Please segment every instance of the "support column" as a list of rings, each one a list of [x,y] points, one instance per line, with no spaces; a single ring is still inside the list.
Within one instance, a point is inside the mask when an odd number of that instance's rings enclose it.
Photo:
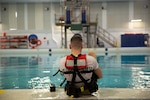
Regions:
[[[102,3],[102,8],[103,6],[102,13],[102,27],[105,29],[107,29],[107,3]]]
[[[65,48],[67,48],[67,26],[65,26]]]
[[[16,4],[9,4],[9,11],[8,9],[9,13],[9,20],[8,18],[9,22],[9,30],[17,30],[17,17]]]
[[[1,14],[1,10],[0,12],[0,31],[2,34],[2,25]],[[1,5],[0,3],[0,7],[1,9]]]
[[[0,25],[2,20],[1,19],[1,10],[2,12],[1,7],[1,3],[0,6],[0,11],[1,9],[0,14]]]
[[[27,13],[28,9],[28,5],[26,4],[24,4],[24,24],[25,28],[23,29],[28,30],[28,11]]]
[[[132,0],[130,1],[129,2],[129,20],[130,22],[133,18],[134,20],[134,2]],[[129,22],[129,29],[133,29],[133,23]]]
[[[35,4],[35,29],[38,30],[43,30],[43,4],[37,4],[39,3]],[[37,16],[38,16],[38,17],[37,18]]]
[[[134,2],[132,1],[133,0],[129,1],[129,20],[133,19],[134,17]]]
[[[89,45],[89,34],[90,30],[89,32],[89,26],[87,26],[87,48],[91,47]]]

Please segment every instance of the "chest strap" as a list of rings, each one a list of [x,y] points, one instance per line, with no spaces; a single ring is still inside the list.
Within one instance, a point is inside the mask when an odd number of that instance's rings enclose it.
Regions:
[[[82,73],[89,73],[93,72],[93,70],[85,71],[87,70],[83,71],[85,70],[81,71],[78,72]],[[65,72],[59,71],[65,74],[71,74],[75,71],[67,71]]]
[[[85,86],[89,87],[88,86],[87,80],[85,80],[79,71],[77,65],[77,58],[79,58],[72,55],[74,58],[74,68],[73,75],[71,83],[73,86],[75,83],[76,73],[78,75],[81,80],[82,80],[85,85]],[[80,56],[80,55],[79,54],[79,56]]]

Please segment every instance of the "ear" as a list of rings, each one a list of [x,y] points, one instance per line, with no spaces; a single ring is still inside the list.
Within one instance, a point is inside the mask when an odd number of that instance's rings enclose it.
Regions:
[[[83,43],[81,47],[82,49],[83,47]]]
[[[69,46],[70,50],[71,48],[71,43]]]

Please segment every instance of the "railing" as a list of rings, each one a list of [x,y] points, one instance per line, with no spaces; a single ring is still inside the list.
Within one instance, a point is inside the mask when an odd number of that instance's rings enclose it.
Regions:
[[[96,33],[98,37],[99,37],[104,41],[114,47],[117,47],[117,39],[107,31],[101,27],[99,26],[98,25],[97,32]]]

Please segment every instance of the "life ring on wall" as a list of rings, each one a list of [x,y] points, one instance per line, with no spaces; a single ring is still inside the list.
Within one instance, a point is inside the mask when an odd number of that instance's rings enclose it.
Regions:
[[[41,40],[37,40],[37,41],[36,45],[28,45],[33,49],[41,45],[42,44]]]
[[[29,46],[30,47],[33,49],[35,49],[36,46],[32,46],[30,43]]]
[[[42,43],[42,41],[41,40],[37,40],[37,43],[35,44],[34,45],[29,43],[29,46],[33,49],[41,45]]]
[[[41,40],[38,40],[36,45],[39,46],[43,43],[42,42]]]
[[[42,41],[40,40],[38,40],[38,36],[34,34],[31,34],[28,38],[29,43],[29,47],[31,47],[33,49],[41,45],[42,43]]]
[[[37,35],[33,34],[31,34],[28,38],[29,42],[31,39],[36,39],[37,40],[38,39]]]
[[[31,47],[33,49],[37,47],[38,45],[37,46],[38,42],[38,36],[34,34],[30,34],[32,35],[29,35],[28,39],[29,43],[29,47]]]
[[[28,38],[30,44],[35,45],[37,44],[38,40],[38,39],[37,35],[33,34],[31,34]]]

